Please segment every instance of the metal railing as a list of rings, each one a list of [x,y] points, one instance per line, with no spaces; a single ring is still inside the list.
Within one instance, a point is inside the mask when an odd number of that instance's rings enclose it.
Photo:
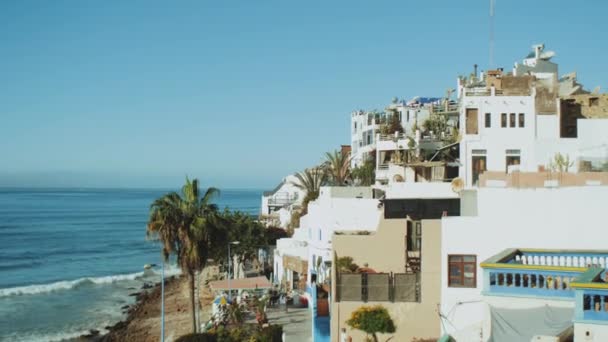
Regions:
[[[343,273],[339,273],[336,286],[337,294],[337,301],[353,301],[360,302],[377,301],[400,302],[420,302],[421,297],[420,284],[420,273],[385,273],[371,274],[363,273],[359,274]]]
[[[407,137],[405,133],[399,133],[397,134],[380,134],[379,139],[381,141],[389,141],[402,140],[406,138]]]
[[[456,103],[452,103],[447,106],[444,104],[440,104],[434,105],[431,107],[432,113],[437,114],[450,113],[454,113],[459,111],[459,105]]]
[[[296,202],[298,198],[296,197],[298,196],[291,196],[289,197],[273,197],[269,198],[268,203],[269,206],[279,206],[290,205]]]
[[[608,251],[547,250],[523,249],[508,249],[480,264],[484,271],[485,291],[489,294],[506,294],[523,296],[564,297],[574,298],[575,294],[574,288],[569,285],[579,282],[578,278],[591,268],[599,268],[604,269],[608,263]]]

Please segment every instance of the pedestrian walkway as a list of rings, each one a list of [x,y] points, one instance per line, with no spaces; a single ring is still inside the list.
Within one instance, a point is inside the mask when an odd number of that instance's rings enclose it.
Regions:
[[[284,306],[279,306],[275,308],[267,308],[267,314],[270,324],[281,324],[285,333],[285,342],[312,342],[312,325],[310,309],[308,308],[289,308],[287,314],[285,311]]]

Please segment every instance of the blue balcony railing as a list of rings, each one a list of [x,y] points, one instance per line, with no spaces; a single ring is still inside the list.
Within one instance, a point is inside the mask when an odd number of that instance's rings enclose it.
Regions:
[[[576,307],[582,312],[582,320],[587,321],[608,321],[608,290],[581,290],[582,294],[578,298]]]
[[[576,279],[572,284],[576,296],[575,317],[576,321],[590,322],[598,324],[608,324],[608,284],[606,281],[606,272],[605,268],[597,267],[592,267]]]
[[[540,297],[573,300],[575,304],[575,321],[608,325],[608,273],[606,269],[608,258],[608,251],[593,251],[508,249],[496,255],[481,263],[484,273],[484,294],[489,295],[515,296],[522,297]]]
[[[536,297],[557,297],[574,298],[574,293],[569,284],[581,274],[581,272],[567,272],[549,271],[541,269],[527,269],[523,270],[513,269],[508,269],[492,268],[484,270],[487,279],[487,283],[485,288],[487,293],[492,294],[514,295]]]
[[[481,266],[484,270],[484,290],[486,294],[495,295],[508,295],[530,297],[558,297],[575,299],[575,292],[572,283],[578,282],[579,277],[592,268],[604,268],[608,260],[608,251],[576,251],[554,250],[508,249],[483,262]]]

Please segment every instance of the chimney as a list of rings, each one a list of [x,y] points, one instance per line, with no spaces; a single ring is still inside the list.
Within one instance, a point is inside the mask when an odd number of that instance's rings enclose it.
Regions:
[[[478,74],[477,70],[478,66],[477,64],[474,64],[474,73],[473,73],[476,77]]]

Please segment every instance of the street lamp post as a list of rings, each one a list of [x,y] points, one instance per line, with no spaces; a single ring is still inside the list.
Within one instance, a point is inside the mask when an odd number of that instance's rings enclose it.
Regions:
[[[165,283],[164,276],[164,271],[165,265],[164,267],[165,262],[164,257],[162,257],[161,270],[161,342],[165,341],[164,337],[165,335],[164,331],[165,326],[164,307],[164,281]]]
[[[231,283],[231,261],[230,246],[232,245],[236,245],[240,244],[240,241],[231,241],[233,242],[229,242],[228,247],[228,302],[232,301],[231,300],[231,286],[230,281]]]

